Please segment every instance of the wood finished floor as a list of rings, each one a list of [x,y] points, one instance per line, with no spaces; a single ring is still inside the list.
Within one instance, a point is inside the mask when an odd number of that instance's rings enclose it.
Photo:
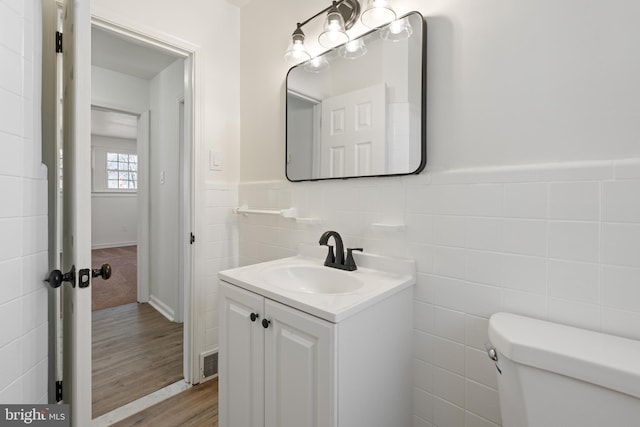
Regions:
[[[148,304],[132,303],[93,312],[92,332],[93,336],[92,351],[92,398],[93,402],[92,413],[94,418],[183,379],[183,324],[174,323],[169,321]]]
[[[218,427],[218,379],[216,378],[197,385],[183,392],[134,415],[118,423],[111,425],[115,427],[147,426],[160,427]]]

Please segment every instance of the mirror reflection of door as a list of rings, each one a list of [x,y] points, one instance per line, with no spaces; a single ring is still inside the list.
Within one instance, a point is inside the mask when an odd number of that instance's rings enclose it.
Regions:
[[[385,84],[381,83],[370,87],[324,99],[322,103],[322,117],[320,154],[321,162],[321,176],[330,178],[354,176],[366,176],[383,174],[386,170],[386,107]]]

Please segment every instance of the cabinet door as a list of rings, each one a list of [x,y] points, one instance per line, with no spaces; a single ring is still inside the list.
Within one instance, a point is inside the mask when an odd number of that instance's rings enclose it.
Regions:
[[[263,314],[264,298],[260,296],[220,281],[220,298],[219,331],[220,335],[219,356],[219,421],[221,427],[263,427],[264,417],[264,330],[260,323]],[[254,321],[250,320],[252,312],[261,316]]]
[[[265,300],[265,316],[271,323],[265,331],[265,427],[328,427],[336,425],[335,360],[335,325],[273,301]]]

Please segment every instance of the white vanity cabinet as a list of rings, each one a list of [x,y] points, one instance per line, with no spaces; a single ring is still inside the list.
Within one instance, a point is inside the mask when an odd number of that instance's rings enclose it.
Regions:
[[[412,323],[413,287],[407,287],[335,322],[320,318],[276,301],[274,296],[267,297],[221,280],[219,315],[219,422],[221,427],[411,427]]]
[[[335,325],[238,287],[221,282],[219,377],[219,426],[236,427],[335,426],[335,356]]]

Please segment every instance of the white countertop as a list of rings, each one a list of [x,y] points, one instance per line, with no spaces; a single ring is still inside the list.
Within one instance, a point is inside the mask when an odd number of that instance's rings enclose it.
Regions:
[[[364,253],[354,253],[354,258],[358,266],[357,270],[351,272],[333,269],[341,274],[345,274],[362,281],[363,286],[355,291],[335,294],[310,293],[280,288],[264,280],[265,270],[281,266],[297,266],[304,265],[324,267],[323,265],[327,250],[325,246],[300,245],[300,255],[222,271],[218,273],[219,278],[224,281],[331,322],[337,323],[387,297],[415,284],[416,279],[415,262],[411,260],[387,257]]]

